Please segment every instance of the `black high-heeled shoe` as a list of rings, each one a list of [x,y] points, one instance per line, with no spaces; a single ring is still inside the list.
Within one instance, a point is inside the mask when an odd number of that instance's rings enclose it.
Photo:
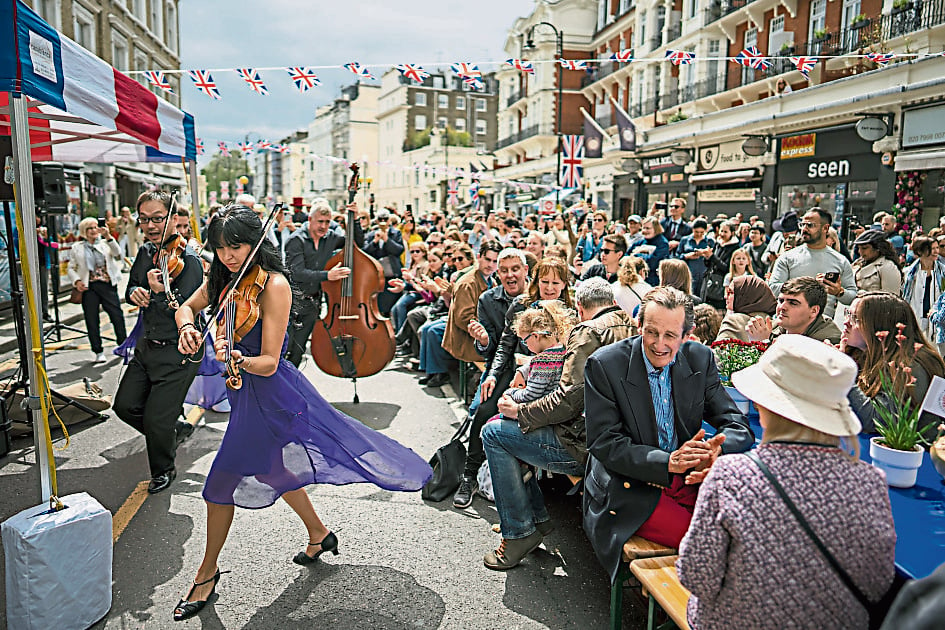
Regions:
[[[204,608],[208,601],[215,591],[216,586],[220,579],[223,573],[229,573],[229,571],[221,572],[218,568],[215,574],[209,579],[199,583],[195,582],[188,593],[187,598],[181,598],[174,610],[173,615],[174,621],[182,621],[196,615]],[[212,581],[213,586],[206,599],[195,601],[187,601],[197,587],[207,584]]]
[[[306,552],[300,552],[293,558],[293,562],[300,565],[307,565],[315,563],[321,554],[327,551],[332,553],[338,556],[338,540],[333,532],[329,532],[321,542],[309,543],[309,546],[320,546],[320,550],[313,556],[309,556]]]

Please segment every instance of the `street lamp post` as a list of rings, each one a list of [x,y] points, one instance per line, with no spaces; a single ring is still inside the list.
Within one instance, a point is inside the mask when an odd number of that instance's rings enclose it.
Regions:
[[[526,36],[525,50],[531,50],[535,48],[533,39],[535,27],[546,25],[554,31],[556,39],[556,52],[558,60],[557,66],[557,96],[556,119],[557,157],[555,201],[556,199],[556,210],[560,204],[561,178],[561,163],[562,141],[561,133],[563,98],[563,66],[560,62],[563,58],[563,32],[550,23],[543,21],[531,26],[528,30]]]

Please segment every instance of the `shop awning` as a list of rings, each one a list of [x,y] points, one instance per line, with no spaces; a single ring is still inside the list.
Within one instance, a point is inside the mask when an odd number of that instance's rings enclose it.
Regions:
[[[912,170],[920,170],[941,169],[945,168],[945,149],[940,149],[931,151],[912,151],[900,152],[895,159],[894,170],[898,172]]]
[[[181,185],[185,180],[185,175],[181,174],[179,177],[175,177],[162,174],[144,172],[132,169],[116,167],[116,173],[129,179],[136,182],[148,184],[158,184]]]
[[[578,191],[578,188],[564,188],[557,191],[553,190],[541,197],[533,203],[537,205],[538,209],[541,214],[550,214],[555,212],[555,205],[556,201],[563,205],[568,197]]]
[[[742,182],[758,178],[758,171],[755,169],[742,169],[744,170],[727,171],[697,174],[691,175],[689,179],[693,183],[705,183],[720,184],[727,183]]]

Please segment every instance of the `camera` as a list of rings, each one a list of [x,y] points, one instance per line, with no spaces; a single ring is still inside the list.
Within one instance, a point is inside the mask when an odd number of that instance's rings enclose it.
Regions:
[[[102,228],[107,226],[105,217],[99,217],[97,220],[98,227]]]

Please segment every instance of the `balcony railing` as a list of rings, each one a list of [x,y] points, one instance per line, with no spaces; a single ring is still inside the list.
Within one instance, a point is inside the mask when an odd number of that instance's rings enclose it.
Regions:
[[[713,76],[700,82],[684,86],[681,91],[681,102],[687,102],[707,97],[725,91],[725,74]]]
[[[518,91],[509,96],[507,100],[507,107],[511,107],[514,104],[520,100],[525,97],[525,93],[522,91]]]
[[[659,34],[650,38],[649,42],[649,47],[651,51],[659,48],[663,44],[663,40],[662,33]]]
[[[677,24],[671,27],[667,31],[666,44],[670,43],[681,37],[682,31],[682,24]]]
[[[746,6],[756,0],[714,0],[705,10],[705,24],[711,23],[725,15],[728,15]]]
[[[638,102],[635,102],[630,105],[630,109],[628,113],[629,113],[632,118],[636,118],[643,115],[643,109],[642,104]]]
[[[613,73],[623,65],[612,60],[600,61],[597,68],[593,68],[582,77],[581,86],[586,87],[606,77]]]
[[[849,53],[932,27],[945,24],[945,0],[937,0],[933,2],[923,2],[916,0],[904,9],[894,10],[890,13],[874,17],[855,28],[849,27],[838,32],[829,33],[823,38],[815,39],[796,48],[808,55],[836,55]]]
[[[554,133],[550,125],[546,125],[536,124],[511,135],[505,138],[499,139],[496,144],[496,150],[501,149],[526,139],[540,134],[553,135]]]

